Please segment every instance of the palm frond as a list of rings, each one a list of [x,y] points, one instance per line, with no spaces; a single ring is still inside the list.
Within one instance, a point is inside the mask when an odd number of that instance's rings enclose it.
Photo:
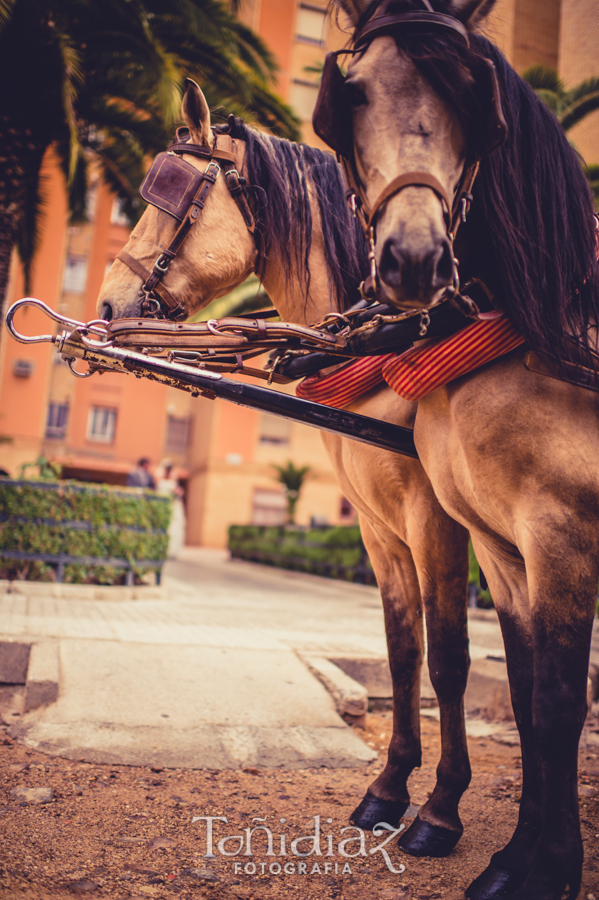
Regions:
[[[563,128],[566,132],[579,122],[590,113],[599,109],[599,88],[594,92],[590,92],[565,108],[559,118]]]
[[[36,176],[28,181],[26,188],[22,212],[18,227],[16,245],[23,266],[25,295],[30,294],[34,260],[41,238],[44,210],[47,204],[47,199],[44,182],[45,178],[41,173],[41,158],[40,165],[37,169]]]
[[[79,130],[76,109],[76,104],[78,92],[78,85],[83,82],[83,73],[79,54],[73,45],[71,38],[64,31],[56,29],[57,35],[57,42],[63,67],[62,98],[64,113],[70,136],[68,179],[70,183],[74,177],[78,164],[78,160],[82,149],[79,138]]]
[[[0,30],[10,21],[11,15],[15,2],[15,0],[0,0]]]
[[[585,80],[575,87],[566,92],[565,98],[568,103],[574,103],[588,96],[599,92],[599,77],[593,77]]]
[[[538,65],[529,68],[522,74],[522,78],[536,91],[543,90],[550,91],[560,95],[565,93],[565,87],[556,70],[546,66]]]
[[[545,89],[536,89],[536,94],[542,101],[558,118],[563,108],[563,96],[555,92]]]

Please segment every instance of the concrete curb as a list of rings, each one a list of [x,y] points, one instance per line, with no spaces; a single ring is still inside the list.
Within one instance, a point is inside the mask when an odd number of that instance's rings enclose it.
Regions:
[[[44,640],[31,646],[25,694],[24,711],[28,712],[53,703],[58,699],[59,692],[60,676],[59,640]]]
[[[368,746],[347,726],[321,728],[308,726],[278,727],[208,725],[166,730],[149,726],[126,728],[110,723],[49,723],[45,719],[25,718],[8,730],[11,737],[38,751],[71,759],[103,764],[202,769],[237,769],[252,766],[289,769],[319,767],[334,768],[361,768],[376,761],[379,755]]]
[[[506,665],[502,659],[486,657],[472,660],[465,698],[465,707],[468,715],[481,716],[491,721],[506,722],[514,722],[510,696]],[[389,703],[392,698],[392,682],[387,658],[333,658],[322,661],[340,672],[354,684],[362,685],[370,701],[374,703]],[[423,665],[421,681],[421,707],[426,708],[437,707],[437,700],[430,679],[426,665]],[[336,698],[335,691],[330,689],[325,679],[320,676],[322,681]]]
[[[345,715],[357,718],[364,716],[368,711],[368,692],[365,686],[348,675],[332,661],[323,657],[309,654],[300,654],[300,658],[304,661],[308,668],[322,683],[329,692],[335,701],[336,707],[340,715]]]
[[[103,600],[118,601],[145,600],[169,600],[172,592],[164,586],[142,585],[132,587],[77,584],[71,584],[17,580],[12,581],[0,580],[0,595],[9,594],[35,598],[49,598],[91,601]]]

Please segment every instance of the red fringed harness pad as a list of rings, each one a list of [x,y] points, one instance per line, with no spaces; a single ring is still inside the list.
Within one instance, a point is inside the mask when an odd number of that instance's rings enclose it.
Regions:
[[[360,359],[325,377],[312,376],[303,380],[296,390],[297,396],[335,407],[344,407],[384,381],[402,398],[412,401],[420,400],[437,388],[509,352],[525,342],[524,338],[504,316],[480,320],[451,336],[440,341],[411,349],[400,355],[391,354]]]

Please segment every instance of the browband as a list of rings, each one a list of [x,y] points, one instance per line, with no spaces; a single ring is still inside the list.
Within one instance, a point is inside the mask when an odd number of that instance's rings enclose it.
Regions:
[[[354,40],[354,49],[359,50],[363,44],[371,42],[374,38],[391,32],[403,26],[426,25],[435,25],[444,29],[448,29],[458,34],[468,46],[469,42],[468,32],[463,24],[453,17],[441,13],[421,11],[414,11],[376,17],[363,27]]]

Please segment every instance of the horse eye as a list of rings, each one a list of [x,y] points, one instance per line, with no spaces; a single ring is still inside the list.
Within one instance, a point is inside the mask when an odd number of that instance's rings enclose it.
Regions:
[[[344,89],[346,97],[351,105],[355,108],[367,104],[367,98],[365,93],[359,85],[355,82],[347,82],[346,80]]]

